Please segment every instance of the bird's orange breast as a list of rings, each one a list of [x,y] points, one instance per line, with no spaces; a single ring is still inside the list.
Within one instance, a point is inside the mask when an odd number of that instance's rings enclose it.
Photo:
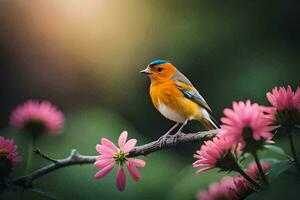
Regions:
[[[175,81],[172,80],[161,83],[152,83],[150,87],[150,95],[153,103],[156,109],[163,115],[167,118],[173,121],[179,122],[183,122],[187,119],[198,119],[201,112],[201,107],[196,103],[185,97],[181,91],[177,89]]]

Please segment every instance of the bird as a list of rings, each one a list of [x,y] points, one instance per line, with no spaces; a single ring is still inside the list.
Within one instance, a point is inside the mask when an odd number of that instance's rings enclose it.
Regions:
[[[152,102],[155,108],[166,118],[177,123],[165,134],[160,139],[165,139],[179,124],[183,124],[181,126],[175,135],[182,134],[182,130],[185,125],[191,120],[196,120],[203,124],[204,127],[208,130],[216,129],[220,128],[217,122],[211,115],[212,111],[205,100],[198,91],[183,73],[180,72],[170,61],[164,60],[154,60],[147,65],[146,69],[139,71],[143,74],[149,76],[151,84],[150,85],[150,94]]]

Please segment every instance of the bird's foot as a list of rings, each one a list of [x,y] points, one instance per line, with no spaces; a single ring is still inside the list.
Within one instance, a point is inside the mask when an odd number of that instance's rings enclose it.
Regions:
[[[173,136],[173,144],[176,145],[178,141],[178,138],[186,134],[180,131],[179,131],[174,135]]]
[[[171,137],[170,134],[165,134],[159,138],[158,141],[159,148],[161,148],[166,145],[166,141],[169,140],[167,139]]]
[[[188,120],[185,120],[181,126],[178,130],[174,136],[173,134],[173,144],[176,145],[179,137],[185,134],[182,132],[182,131],[184,127],[185,127],[188,122]]]
[[[172,128],[168,130],[165,134],[158,139],[159,147],[160,148],[165,145],[167,140],[170,136],[170,135],[175,128],[180,124],[178,123],[176,123]]]

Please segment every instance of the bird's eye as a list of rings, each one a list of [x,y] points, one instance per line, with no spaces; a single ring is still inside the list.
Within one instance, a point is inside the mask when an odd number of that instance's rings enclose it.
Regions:
[[[160,67],[158,67],[157,71],[160,72],[164,69]]]

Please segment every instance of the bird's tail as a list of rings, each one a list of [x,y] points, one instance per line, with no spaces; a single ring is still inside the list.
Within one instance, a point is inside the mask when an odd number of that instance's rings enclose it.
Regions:
[[[201,122],[208,130],[219,129],[220,127],[219,123],[210,115],[209,114],[209,118],[202,119]]]

